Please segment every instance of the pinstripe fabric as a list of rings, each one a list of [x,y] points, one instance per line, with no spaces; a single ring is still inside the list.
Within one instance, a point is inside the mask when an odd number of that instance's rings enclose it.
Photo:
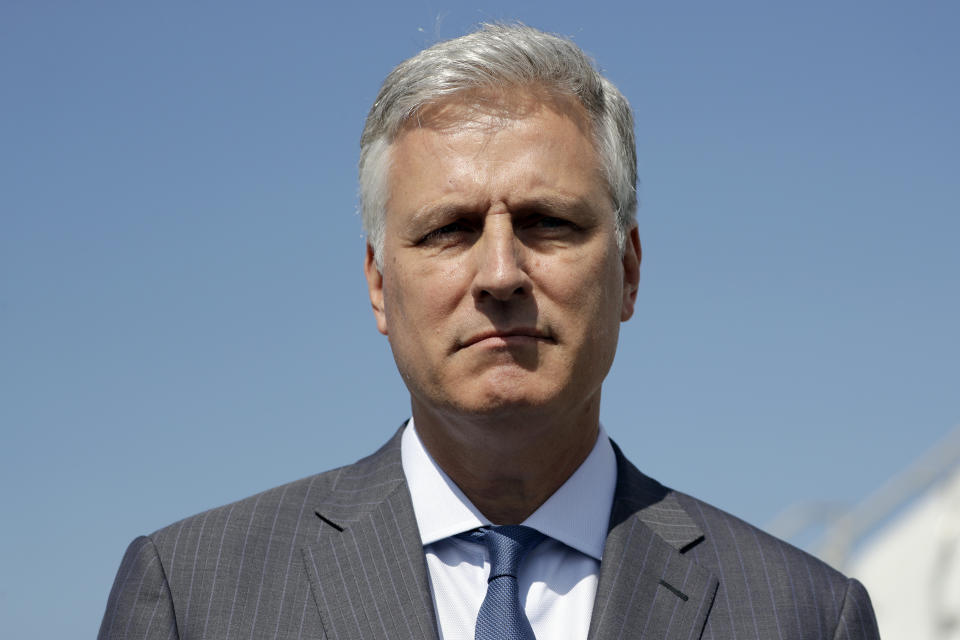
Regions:
[[[437,626],[430,594],[423,550],[405,483],[400,482],[393,488],[384,500],[352,522],[344,521],[345,531],[305,550],[311,583],[314,588],[328,638],[381,638],[424,639],[437,637]]]
[[[399,460],[399,433],[381,451],[348,467],[313,476],[190,518],[133,541],[125,554],[106,608],[98,638],[105,639],[229,638],[239,640],[330,638],[436,638],[435,623],[422,550]]]
[[[674,492],[644,476],[615,448],[618,460],[618,485],[601,571],[591,629],[591,638],[751,639],[811,640],[824,639],[874,640],[880,638],[869,599],[860,582],[850,580],[813,557],[717,509],[684,494]]]
[[[400,461],[400,432],[378,452],[353,465],[310,477],[198,515],[133,541],[125,554],[107,603],[99,638],[189,639],[214,638],[243,640],[280,639],[437,639],[437,628],[422,547]],[[711,639],[798,639],[871,640],[879,637],[868,596],[862,586],[808,555],[711,506],[665,488],[637,471],[615,446],[618,463],[618,481],[591,624],[590,638]]]
[[[717,577],[708,570],[698,565],[682,552],[704,538],[701,529],[687,514],[670,491],[643,475],[624,458],[618,447],[614,446],[618,464],[618,477],[608,536],[605,546],[590,632],[590,638],[665,638],[678,639],[699,638],[712,605],[718,585]]]

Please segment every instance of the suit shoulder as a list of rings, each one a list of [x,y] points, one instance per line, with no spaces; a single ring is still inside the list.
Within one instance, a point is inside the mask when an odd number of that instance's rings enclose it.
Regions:
[[[156,545],[161,557],[172,555],[177,548],[187,548],[191,546],[190,541],[217,535],[236,536],[248,529],[259,537],[265,527],[272,528],[274,535],[296,535],[297,524],[302,523],[305,517],[312,514],[313,507],[332,491],[345,467],[316,474],[265,490],[253,495],[182,519],[160,529],[147,536]]]
[[[225,541],[214,545],[233,544],[242,548],[259,542],[304,536],[317,519],[315,511],[326,511],[330,505],[361,502],[364,490],[375,490],[390,482],[397,482],[403,478],[399,452],[399,432],[378,451],[354,463],[303,478],[266,490],[243,499],[190,516],[158,530],[149,535],[163,558],[176,555],[178,549],[188,549],[219,537]]]
[[[745,619],[761,627],[765,622],[757,612],[772,612],[774,626],[759,635],[772,638],[775,631],[782,637],[809,637],[824,634],[852,638],[877,638],[876,625],[869,597],[860,583],[844,575],[816,557],[718,508],[683,493],[672,492],[676,499],[703,531],[703,540],[687,552],[701,565],[710,569],[720,580],[716,606],[728,615],[715,621],[717,625],[731,624],[738,628]],[[744,627],[741,632],[749,635],[752,627]]]
[[[726,573],[733,568],[750,577],[770,581],[781,580],[794,583],[794,589],[810,586],[817,591],[833,592],[836,598],[842,598],[849,585],[849,579],[831,566],[807,552],[800,549],[725,511],[682,492],[672,491],[673,495],[704,532],[704,540],[695,550],[698,561]]]

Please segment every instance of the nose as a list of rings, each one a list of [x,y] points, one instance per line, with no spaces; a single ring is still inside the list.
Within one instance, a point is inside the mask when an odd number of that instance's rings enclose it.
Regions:
[[[487,297],[506,302],[513,296],[528,293],[530,288],[530,280],[525,268],[524,260],[525,248],[514,232],[512,217],[508,212],[487,215],[485,219],[481,237],[475,246],[477,264],[473,287],[473,293],[478,300]]]

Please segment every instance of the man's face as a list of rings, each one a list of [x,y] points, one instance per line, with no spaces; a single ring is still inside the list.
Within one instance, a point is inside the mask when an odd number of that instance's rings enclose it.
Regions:
[[[587,411],[598,408],[601,384],[614,358],[620,322],[632,316],[639,273],[639,245],[635,228],[629,235],[623,257],[616,246],[613,209],[581,106],[563,102],[537,103],[531,95],[486,101],[484,107],[453,101],[432,109],[401,133],[392,146],[382,270],[377,269],[369,247],[365,269],[379,330],[388,336],[396,362],[412,396],[413,409],[451,416],[491,416],[533,411],[546,419],[554,412]]]

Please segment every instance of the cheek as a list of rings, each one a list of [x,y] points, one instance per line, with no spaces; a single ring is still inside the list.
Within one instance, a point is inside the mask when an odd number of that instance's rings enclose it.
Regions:
[[[619,330],[621,312],[622,282],[619,267],[607,261],[590,262],[584,261],[572,271],[572,276],[556,289],[556,299],[567,312],[567,317],[573,319],[575,326],[569,325],[568,329],[578,336],[577,340],[582,344],[585,352],[596,355],[605,354],[615,347]],[[600,365],[600,357],[595,364]]]
[[[553,265],[543,270],[546,280],[551,283],[550,289],[555,299],[563,301],[564,305],[572,307],[580,317],[594,317],[604,315],[608,309],[612,300],[618,300],[621,284],[609,260],[587,258],[572,260],[561,265]]]
[[[464,288],[462,284],[462,270],[453,266],[435,265],[435,268],[405,271],[396,269],[384,282],[384,304],[391,335],[408,339],[413,338],[421,342],[442,333],[453,313],[464,297]]]

